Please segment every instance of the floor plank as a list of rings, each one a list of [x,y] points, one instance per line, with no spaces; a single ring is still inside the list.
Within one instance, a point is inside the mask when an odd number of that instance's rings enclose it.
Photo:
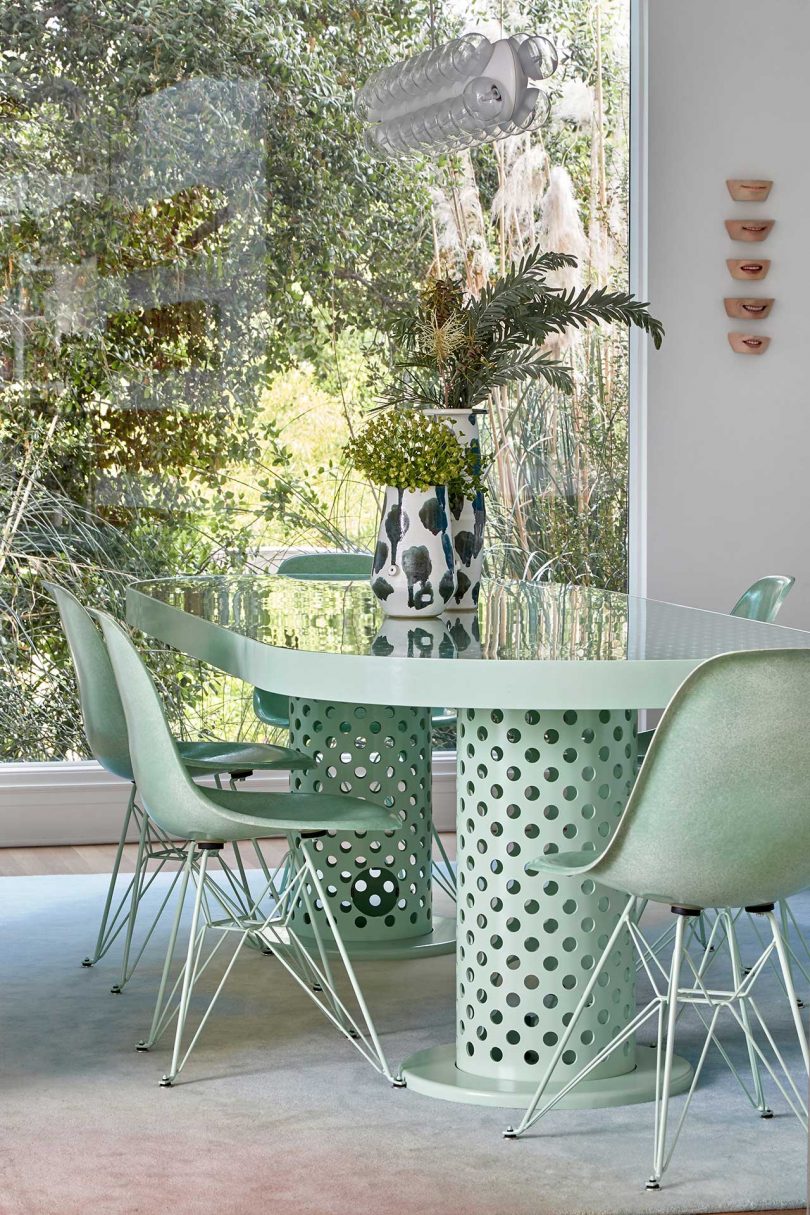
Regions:
[[[112,871],[116,850],[113,844],[73,845],[57,847],[0,848],[0,876],[23,876],[108,873]],[[273,839],[260,841],[264,855],[269,862],[278,863],[286,850],[284,841]],[[129,844],[125,846],[120,872],[129,873],[134,871],[138,845]],[[256,868],[256,861],[251,845],[242,845],[242,856],[247,868]],[[450,859],[455,858],[455,834],[443,834],[441,838]],[[233,849],[229,846],[223,849],[223,859],[232,865],[234,860]],[[178,865],[169,863],[166,868],[173,869]]]

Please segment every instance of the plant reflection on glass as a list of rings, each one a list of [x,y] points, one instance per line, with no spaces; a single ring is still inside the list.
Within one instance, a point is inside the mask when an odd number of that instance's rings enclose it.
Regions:
[[[485,403],[493,391],[504,386],[540,380],[567,394],[573,390],[572,368],[543,349],[551,337],[597,323],[635,325],[649,334],[658,349],[665,333],[660,322],[650,315],[647,305],[627,293],[602,287],[567,288],[550,285],[547,275],[578,264],[576,257],[535,248],[473,298],[454,277],[437,277],[425,288],[416,311],[398,315],[390,330],[398,352],[394,380],[384,398],[388,404],[466,409]]]

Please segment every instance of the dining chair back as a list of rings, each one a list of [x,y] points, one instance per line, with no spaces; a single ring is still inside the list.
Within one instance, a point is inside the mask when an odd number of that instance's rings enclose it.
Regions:
[[[316,581],[348,581],[368,579],[372,572],[372,557],[369,553],[331,552],[296,554],[286,558],[279,565],[276,573],[287,577]],[[289,698],[283,694],[262,688],[254,688],[253,705],[255,714],[264,724],[280,729],[289,729]]]
[[[796,581],[793,576],[775,575],[761,578],[747,588],[732,608],[729,614],[737,617],[769,623],[774,622],[787,596]],[[647,752],[655,732],[655,727],[638,732],[638,760],[643,759]]]
[[[795,582],[795,578],[790,576],[776,575],[762,577],[752,584],[740,597],[730,612],[732,616],[772,623],[776,617]]]
[[[666,708],[611,845],[587,867],[592,878],[640,897],[692,907],[734,907],[771,903],[810,886],[810,751],[804,743],[804,724],[810,710],[810,651],[790,649],[730,653],[707,660],[685,680]]]
[[[172,838],[189,839],[221,838],[223,827],[221,813],[214,809],[188,773],[171,732],[156,688],[133,643],[123,628],[106,613],[92,610],[93,614],[100,622],[123,707],[128,732],[131,761],[140,798],[150,817]]]
[[[284,559],[279,566],[277,572],[285,576],[308,580],[340,581],[361,580],[371,577],[373,556],[365,553],[341,552],[321,552],[317,553],[296,554]]]
[[[133,780],[125,716],[109,656],[101,635],[84,607],[68,589],[46,580],[44,585],[56,603],[75,669],[86,738],[95,759],[109,772],[128,781]]]

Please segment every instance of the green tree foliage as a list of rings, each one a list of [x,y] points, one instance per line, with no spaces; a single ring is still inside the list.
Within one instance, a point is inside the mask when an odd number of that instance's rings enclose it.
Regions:
[[[272,420],[259,418],[262,393],[278,370],[321,353],[324,310],[333,332],[372,325],[381,301],[408,292],[426,258],[421,239],[427,231],[410,171],[373,163],[363,151],[351,105],[353,86],[399,50],[405,53],[424,35],[425,7],[395,0],[357,6],[343,0],[275,5],[248,0],[0,0],[0,459],[11,475],[0,496],[0,588],[5,679],[20,704],[36,688],[19,754],[33,758],[79,751],[82,745],[75,700],[42,675],[63,668],[66,656],[52,607],[36,593],[36,574],[48,572],[90,596],[113,603],[120,570],[126,577],[243,564],[252,538],[229,472],[265,460],[253,479],[261,494],[258,516],[326,517],[324,505],[291,465],[290,453]],[[39,521],[32,534],[27,516],[36,501]]]

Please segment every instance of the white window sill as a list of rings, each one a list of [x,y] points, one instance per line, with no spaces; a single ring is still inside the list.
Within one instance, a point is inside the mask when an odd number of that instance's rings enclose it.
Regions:
[[[94,761],[0,764],[0,847],[73,845],[117,842],[129,791],[128,783],[110,775]],[[455,830],[455,754],[450,752],[436,752],[433,757],[433,802],[434,818],[440,830]],[[288,789],[288,774],[280,772],[255,775],[246,784],[252,790],[282,792]]]

